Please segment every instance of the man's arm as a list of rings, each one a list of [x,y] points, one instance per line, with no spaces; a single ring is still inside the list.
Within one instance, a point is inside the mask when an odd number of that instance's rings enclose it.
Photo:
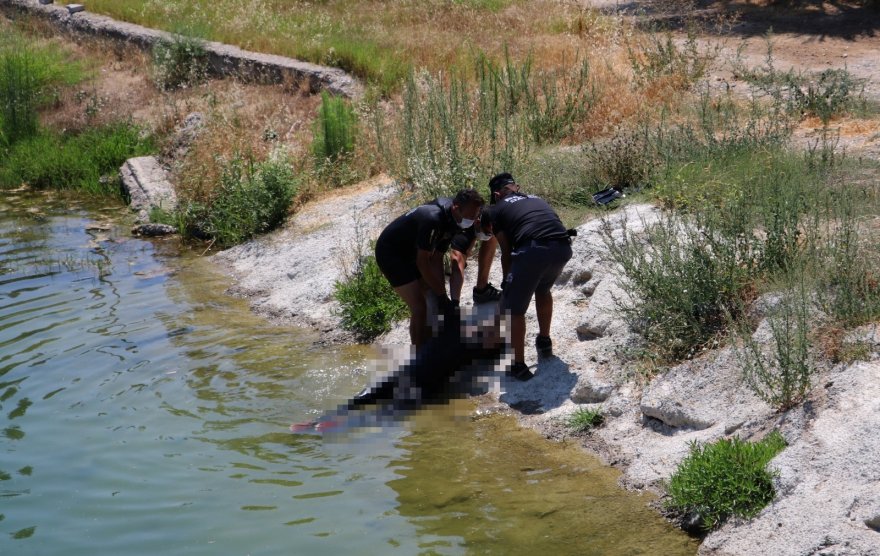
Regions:
[[[503,232],[496,232],[495,236],[501,249],[501,261],[503,278],[505,280],[510,270],[512,247],[505,233]]]
[[[450,249],[450,297],[454,300],[460,300],[461,293],[464,281],[464,270],[467,265],[467,259],[472,249],[476,239],[472,239],[464,252],[460,251],[454,247]]]
[[[418,249],[416,263],[419,271],[423,279],[434,294],[441,297],[446,296],[445,281],[443,275],[443,254],[433,251]]]

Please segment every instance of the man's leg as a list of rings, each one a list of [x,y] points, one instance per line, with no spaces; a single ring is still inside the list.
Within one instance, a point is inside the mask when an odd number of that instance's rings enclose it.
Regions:
[[[549,337],[553,310],[553,301],[551,291],[547,291],[543,293],[539,292],[535,292],[535,305],[539,329],[539,336]]]
[[[514,354],[514,363],[518,362],[523,363],[525,360],[524,351],[526,327],[526,320],[524,315],[511,315],[511,344]]]
[[[415,280],[402,286],[396,287],[393,289],[403,300],[409,308],[411,314],[409,331],[413,346],[418,347],[422,345],[428,336],[426,328],[427,314],[427,308],[421,285],[419,280]]]
[[[494,260],[498,243],[496,238],[493,236],[488,240],[482,241],[478,253],[478,272],[476,286],[476,290],[483,290],[488,284],[491,267]]]

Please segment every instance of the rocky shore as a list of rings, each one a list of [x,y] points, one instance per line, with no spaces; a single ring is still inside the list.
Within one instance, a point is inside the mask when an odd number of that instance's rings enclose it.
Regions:
[[[731,521],[705,538],[699,552],[708,555],[747,555],[759,552],[777,555],[880,555],[880,434],[880,332],[874,324],[853,332],[871,348],[870,361],[838,365],[821,371],[805,404],[781,414],[756,397],[743,382],[736,354],[728,347],[705,353],[650,380],[634,369],[626,351],[640,341],[618,315],[615,300],[626,295],[621,277],[608,259],[601,233],[602,219],[592,219],[579,226],[572,259],[554,290],[554,357],[537,363],[535,378],[527,383],[502,382],[481,401],[484,410],[511,412],[525,425],[553,438],[579,441],[586,449],[622,471],[621,484],[630,489],[649,489],[659,492],[693,442],[705,442],[732,436],[753,440],[779,429],[789,446],[770,463],[779,473],[776,499],[755,518],[746,522]],[[214,256],[216,263],[232,272],[238,282],[231,293],[249,298],[256,311],[272,319],[319,329],[323,341],[350,341],[350,337],[340,330],[332,288],[363,245],[400,211],[398,189],[388,179],[381,179],[332,194],[303,208],[282,230]],[[607,423],[588,436],[570,437],[563,423],[566,416],[583,405],[602,408]],[[629,230],[638,230],[656,219],[660,211],[649,205],[628,205],[608,214],[607,219],[618,237],[625,221]],[[409,340],[402,322],[378,343],[400,346]],[[467,305],[476,267],[473,261],[462,299]],[[533,306],[527,316],[529,335],[537,328]],[[755,332],[757,340],[768,339],[766,321]],[[495,264],[493,279],[498,283],[499,265]]]

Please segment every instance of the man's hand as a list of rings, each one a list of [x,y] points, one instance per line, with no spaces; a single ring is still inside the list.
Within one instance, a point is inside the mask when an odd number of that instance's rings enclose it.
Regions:
[[[438,309],[438,313],[445,315],[450,314],[454,311],[456,307],[456,303],[451,300],[445,292],[441,295],[436,293],[436,297]]]

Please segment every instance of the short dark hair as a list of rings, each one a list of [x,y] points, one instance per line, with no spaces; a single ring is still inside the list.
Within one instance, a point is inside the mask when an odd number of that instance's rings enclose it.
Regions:
[[[472,205],[483,206],[485,202],[481,195],[474,189],[465,189],[458,192],[453,200],[455,204],[461,207]]]
[[[504,173],[500,173],[491,178],[489,182],[489,186],[491,197],[491,203],[495,203],[494,193],[499,191],[506,186],[511,185],[515,185],[516,183],[512,175],[505,171]]]

